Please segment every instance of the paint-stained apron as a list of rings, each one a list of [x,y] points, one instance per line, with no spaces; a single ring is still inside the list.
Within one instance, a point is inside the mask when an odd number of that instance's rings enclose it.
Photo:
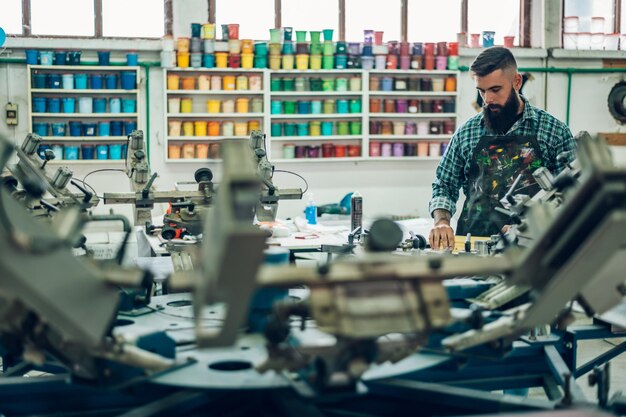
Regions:
[[[479,142],[472,155],[469,179],[469,194],[466,199],[458,224],[456,234],[463,235],[470,233],[474,236],[489,236],[498,233],[503,226],[510,223],[509,217],[495,210],[496,207],[502,207],[500,201],[507,193],[518,176],[522,173],[522,177],[512,194],[524,194],[532,196],[540,189],[532,174],[534,170],[545,165],[536,137],[532,136],[483,136]]]

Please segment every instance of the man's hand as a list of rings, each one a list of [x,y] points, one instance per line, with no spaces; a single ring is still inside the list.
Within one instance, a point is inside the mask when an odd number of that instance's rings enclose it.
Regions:
[[[455,241],[454,231],[450,225],[451,214],[446,210],[438,209],[433,212],[435,223],[434,228],[430,231],[429,242],[431,249],[439,250],[440,249],[454,249]]]

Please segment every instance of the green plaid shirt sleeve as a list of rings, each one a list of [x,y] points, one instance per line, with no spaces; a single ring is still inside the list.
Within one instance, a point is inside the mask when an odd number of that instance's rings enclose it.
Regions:
[[[429,210],[432,216],[433,211],[437,209],[445,209],[454,215],[456,210],[456,203],[459,197],[459,190],[463,184],[465,160],[463,153],[461,139],[463,135],[457,131],[452,137],[449,145],[436,170],[436,178],[432,186],[432,198],[429,205]]]

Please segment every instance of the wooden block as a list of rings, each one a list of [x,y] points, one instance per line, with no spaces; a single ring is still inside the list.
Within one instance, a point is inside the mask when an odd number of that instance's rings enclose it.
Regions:
[[[598,137],[605,140],[609,145],[614,146],[626,146],[626,133],[598,133]]]

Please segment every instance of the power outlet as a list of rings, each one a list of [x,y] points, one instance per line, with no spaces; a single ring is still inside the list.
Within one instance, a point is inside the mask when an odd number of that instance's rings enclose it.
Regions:
[[[8,103],[5,108],[6,112],[6,124],[9,125],[17,125],[18,123],[18,104]]]

